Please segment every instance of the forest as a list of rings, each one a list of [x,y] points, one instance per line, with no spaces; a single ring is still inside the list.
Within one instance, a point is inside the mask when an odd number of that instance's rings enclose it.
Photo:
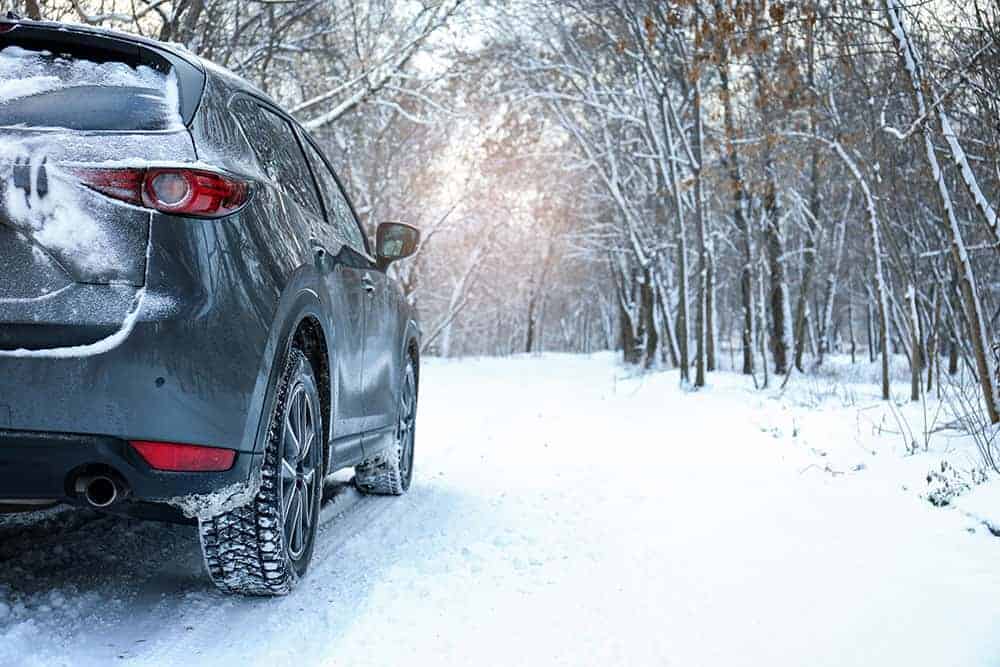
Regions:
[[[890,356],[904,354],[911,369],[914,401],[965,367],[979,379],[981,407],[990,422],[998,422],[993,331],[1000,313],[997,289],[998,218],[991,201],[1000,173],[997,85],[997,5],[986,2],[782,2],[588,0],[293,2],[214,0],[106,1],[23,0],[13,8],[26,17],[80,22],[128,30],[176,43],[247,78],[288,108],[318,137],[346,181],[364,223],[401,219],[424,228],[421,258],[401,277],[424,319],[426,349],[440,356],[618,349],[630,365],[675,367],[696,387],[722,364],[756,375],[762,385],[819,366],[830,351],[881,360],[883,396],[888,399]]]

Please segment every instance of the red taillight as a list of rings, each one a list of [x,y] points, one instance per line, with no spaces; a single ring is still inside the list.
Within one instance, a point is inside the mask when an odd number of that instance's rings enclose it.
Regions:
[[[110,197],[124,201],[138,206],[142,205],[141,192],[144,175],[144,171],[135,169],[118,169],[74,168],[70,171],[82,181],[87,186]]]
[[[221,448],[173,443],[144,441],[131,441],[131,445],[152,468],[162,471],[183,472],[221,472],[232,468],[236,454],[235,450]]]
[[[0,33],[4,33],[8,32],[12,30],[18,26],[18,24],[13,22],[0,21]]]
[[[249,189],[247,182],[214,172],[194,169],[166,168],[133,169],[72,167],[68,170],[79,178],[85,185],[105,195],[138,206],[148,207],[164,213],[196,217],[220,217],[236,211],[247,201]]]

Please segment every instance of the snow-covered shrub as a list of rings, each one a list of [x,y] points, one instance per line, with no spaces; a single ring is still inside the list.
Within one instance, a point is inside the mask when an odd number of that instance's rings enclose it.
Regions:
[[[854,407],[858,402],[858,392],[856,387],[834,374],[816,375],[810,372],[797,380],[803,385],[799,392],[792,392],[794,401],[799,405],[813,408],[821,406],[825,401],[835,401],[842,407]],[[795,382],[797,378],[793,378],[790,382]]]
[[[954,498],[965,493],[975,486],[985,483],[988,479],[988,474],[983,468],[975,467],[966,472],[961,471],[943,459],[938,468],[929,470],[926,479],[928,487],[926,495],[927,500],[938,507],[950,505]]]
[[[837,354],[831,354],[825,357],[822,364],[811,366],[808,370],[809,375],[819,378],[825,378],[844,384],[854,384],[877,385],[881,380],[881,367],[878,359],[874,363],[868,362],[867,353],[862,352],[857,355],[856,362],[852,363],[849,355]],[[890,356],[890,382],[909,382],[910,376],[909,362],[905,355],[897,354]]]
[[[944,387],[946,400],[955,419],[954,426],[972,437],[976,444],[983,468],[1000,473],[1000,446],[997,441],[998,429],[997,425],[992,424],[984,405],[982,396],[977,383],[972,379],[964,380],[961,375],[950,379]]]

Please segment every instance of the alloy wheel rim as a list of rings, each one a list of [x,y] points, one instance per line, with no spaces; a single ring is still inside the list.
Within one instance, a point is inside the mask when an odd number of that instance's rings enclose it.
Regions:
[[[397,430],[399,465],[401,476],[404,481],[408,483],[412,470],[415,417],[415,395],[412,371],[408,370],[405,377],[400,399],[399,422]]]
[[[300,560],[307,548],[314,518],[314,505],[316,501],[316,485],[318,481],[316,452],[320,450],[316,443],[315,415],[310,397],[303,384],[298,382],[292,390],[283,419],[280,479],[280,502],[283,530],[288,554],[292,560]]]

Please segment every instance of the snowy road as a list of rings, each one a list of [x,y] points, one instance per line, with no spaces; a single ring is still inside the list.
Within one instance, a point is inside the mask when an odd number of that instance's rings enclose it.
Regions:
[[[422,381],[415,484],[402,499],[359,498],[349,486],[334,487],[311,573],[292,596],[274,600],[233,599],[215,593],[202,572],[194,530],[72,512],[52,513],[45,519],[0,519],[0,665],[108,664],[495,665],[998,665],[1000,655],[1000,542],[956,511],[936,509],[882,476],[874,463],[858,474],[826,475],[800,434],[789,431],[785,406],[745,391],[742,379],[720,375],[715,388],[696,394],[679,391],[674,372],[627,380],[610,355],[429,363]],[[816,442],[838,429],[816,426]]]

